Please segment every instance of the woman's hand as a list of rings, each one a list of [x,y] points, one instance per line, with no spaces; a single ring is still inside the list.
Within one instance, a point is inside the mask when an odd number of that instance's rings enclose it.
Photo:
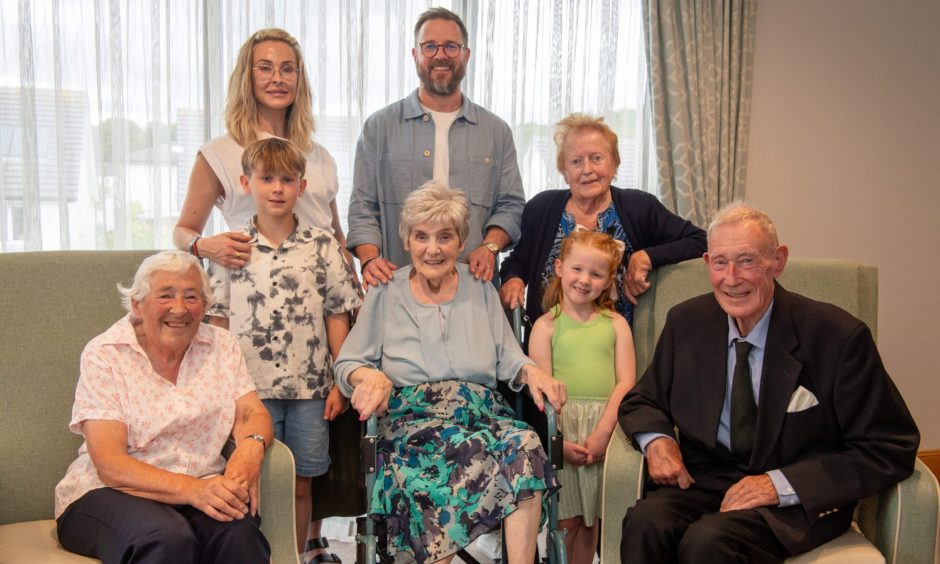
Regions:
[[[248,513],[249,492],[241,483],[224,476],[217,475],[207,478],[190,478],[185,496],[188,500],[188,504],[220,522],[228,522],[238,519],[242,519]]]
[[[590,452],[583,446],[567,440],[563,440],[563,456],[566,463],[573,466],[583,466],[591,463],[588,458],[591,458]]]
[[[347,410],[349,406],[349,401],[341,393],[338,386],[334,385],[326,399],[324,413],[324,419],[328,421],[334,421],[336,418]]]
[[[240,269],[247,264],[252,249],[248,242],[250,238],[248,234],[237,232],[226,232],[214,236],[200,238],[197,243],[199,256],[229,269]]]
[[[501,301],[504,307],[509,309],[513,309],[524,304],[525,290],[525,285],[520,277],[513,277],[503,282],[499,291]]]
[[[247,497],[244,501],[248,503],[252,515],[256,515],[260,508],[260,489],[259,484],[261,466],[264,458],[265,446],[257,440],[247,438],[241,440],[236,448],[227,461],[223,475],[227,479],[237,484],[247,492]]]
[[[521,370],[523,378],[523,383],[527,386],[535,404],[540,411],[544,411],[544,401],[547,400],[554,408],[558,412],[567,401],[567,392],[565,384],[544,373],[539,367],[534,364],[526,364]]]
[[[368,367],[361,367],[352,372],[349,378],[350,383],[354,388],[351,400],[352,407],[360,413],[360,421],[366,420],[374,413],[379,417],[388,411],[388,402],[393,384],[384,373],[377,369]]]
[[[624,292],[627,298],[633,305],[637,305],[637,297],[648,290],[650,286],[648,279],[648,275],[652,268],[651,260],[645,250],[641,250],[631,254],[628,264],[626,274],[623,281],[624,287]]]

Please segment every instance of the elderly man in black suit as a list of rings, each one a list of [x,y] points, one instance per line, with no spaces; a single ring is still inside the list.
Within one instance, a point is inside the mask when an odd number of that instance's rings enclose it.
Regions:
[[[713,292],[682,303],[671,309],[648,371],[620,405],[619,422],[636,447],[645,453],[650,482],[646,497],[629,510],[623,522],[622,562],[777,562],[819,546],[848,530],[856,502],[911,475],[920,436],[906,405],[885,370],[868,326],[839,308],[786,291],[776,280],[787,264],[788,248],[779,244],[773,223],[765,213],[739,203],[720,210],[708,230],[707,264]]]

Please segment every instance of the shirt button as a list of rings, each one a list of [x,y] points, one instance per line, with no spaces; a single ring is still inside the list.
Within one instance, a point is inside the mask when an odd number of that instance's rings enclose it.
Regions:
[[[275,367],[279,368],[280,367],[280,363],[275,363]]]
[[[424,157],[428,157],[431,155],[431,151],[426,149],[426,150],[423,151],[423,155]]]
[[[278,285],[277,282],[272,282],[272,284],[275,288]]]
[[[272,258],[274,259],[272,260],[276,260],[278,259],[278,255],[275,253]]]
[[[422,119],[424,122],[428,122],[430,118],[429,115],[425,114],[426,115],[423,115]]]
[[[488,157],[484,157],[484,160],[483,158],[485,164],[489,164],[491,161],[492,160],[491,157],[487,156]]]
[[[275,336],[271,339],[274,341],[278,341],[279,337],[277,336]]]

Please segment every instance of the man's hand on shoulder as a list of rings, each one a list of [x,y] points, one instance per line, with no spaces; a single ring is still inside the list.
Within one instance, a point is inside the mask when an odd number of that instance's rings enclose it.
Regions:
[[[766,474],[752,476],[746,476],[729,488],[725,495],[720,508],[720,512],[748,509],[764,506],[776,506],[780,503],[778,495],[770,476]]]
[[[663,486],[676,486],[682,489],[688,489],[694,482],[683,463],[682,456],[677,443],[672,438],[663,436],[655,439],[647,445],[645,453],[649,476],[655,484]]]

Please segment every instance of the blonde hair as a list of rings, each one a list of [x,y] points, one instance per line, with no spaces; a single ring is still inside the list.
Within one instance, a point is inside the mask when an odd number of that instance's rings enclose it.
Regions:
[[[429,180],[406,197],[400,216],[399,233],[403,243],[406,243],[415,225],[424,223],[453,226],[457,232],[458,239],[461,244],[465,242],[469,232],[469,205],[466,194],[462,191],[449,188],[441,182],[436,180]]]
[[[600,250],[608,255],[609,261],[608,276],[612,284],[621,260],[621,250],[611,235],[605,233],[590,231],[574,231],[563,239],[558,257],[559,261],[564,262],[576,244]],[[561,279],[556,273],[552,278],[543,295],[542,302],[543,311],[550,311],[555,306],[563,303],[564,295],[561,285]],[[613,309],[614,305],[609,286],[594,299],[594,306],[596,310]],[[557,311],[555,317],[559,316]]]
[[[719,226],[736,224],[749,221],[757,225],[766,236],[770,247],[764,251],[773,252],[779,245],[778,235],[774,224],[770,217],[763,211],[739,201],[735,201],[728,204],[717,211],[707,229],[707,236],[710,240],[713,232]]]
[[[595,117],[580,113],[572,113],[557,123],[553,137],[557,149],[556,158],[556,165],[558,172],[565,174],[565,163],[564,144],[570,134],[586,129],[592,129],[602,134],[608,143],[615,170],[620,167],[619,139],[615,132],[605,123],[602,116]]]
[[[312,112],[312,101],[310,85],[306,75],[302,52],[296,39],[284,30],[276,28],[266,28],[258,31],[251,35],[240,48],[234,68],[230,77],[224,113],[225,125],[228,131],[239,145],[244,147],[263,137],[262,133],[257,123],[257,101],[254,96],[253,87],[253,49],[260,43],[267,41],[279,41],[291,47],[296,58],[297,70],[296,96],[293,103],[288,107],[286,117],[286,135],[288,140],[305,153],[312,149],[312,135],[315,130],[315,122]]]
[[[241,163],[244,175],[250,178],[253,171],[268,173],[279,173],[288,172],[296,174],[303,179],[306,167],[306,160],[303,154],[288,141],[273,137],[257,141],[246,147],[242,154]]]

